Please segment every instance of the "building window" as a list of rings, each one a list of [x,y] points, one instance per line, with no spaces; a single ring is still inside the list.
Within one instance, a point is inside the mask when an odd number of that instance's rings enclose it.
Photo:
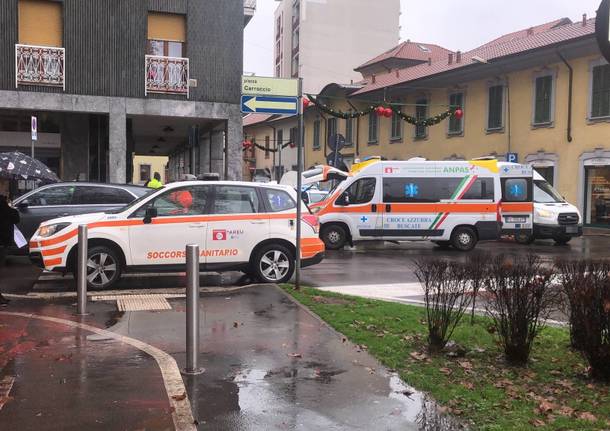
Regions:
[[[337,119],[335,118],[331,118],[327,120],[327,142],[330,142],[337,133]]]
[[[504,85],[496,85],[494,86],[490,86],[488,90],[488,119],[487,130],[498,130],[503,128],[503,107]]]
[[[458,135],[463,133],[464,125],[464,118],[457,119],[455,116],[450,116],[448,124],[448,133],[451,135]],[[449,96],[449,102],[450,108],[460,108],[463,112],[464,108],[464,93],[460,92],[458,93],[454,93]]]
[[[593,66],[592,71],[591,118],[610,117],[610,65],[606,64]]]
[[[371,113],[368,117],[368,140],[369,144],[376,144],[378,141],[378,121],[379,121],[378,117],[375,113]]]
[[[539,125],[548,124],[552,122],[553,87],[553,75],[546,75],[544,76],[540,76],[535,79],[534,110],[534,114],[533,125]]]
[[[347,118],[346,121],[345,136],[346,142],[346,146],[352,146],[354,142],[354,134],[353,125],[354,119],[352,118]]]
[[[298,77],[299,73],[299,56],[298,54],[293,57],[291,65],[291,72],[293,77]]]
[[[276,39],[280,39],[282,24],[282,15],[279,15],[276,21]]]
[[[391,119],[391,140],[395,141],[400,140],[402,139],[403,127],[403,121],[401,117],[393,111]]]
[[[422,98],[417,100],[416,101],[415,116],[417,121],[421,121],[426,119],[428,114],[428,102],[426,98]],[[416,125],[415,128],[415,139],[421,139],[427,137],[427,127],[424,125]]]
[[[20,44],[53,47],[63,47],[63,34],[62,3],[53,1],[28,1],[20,0],[18,4],[18,39]]]
[[[276,147],[282,147],[283,143],[283,130],[281,129],[277,131]]]
[[[296,145],[297,143],[298,145],[298,128],[296,127],[292,127],[289,132],[290,134],[290,142],[291,142]]]
[[[314,121],[313,126],[313,149],[318,150],[320,149],[320,120],[318,119]]]
[[[139,173],[140,179],[138,180],[142,183],[145,183],[151,179],[151,165],[149,164],[140,164],[139,170],[140,174]]]
[[[299,44],[299,29],[297,28],[292,31],[292,50],[294,51],[298,50]]]
[[[270,138],[271,137],[267,136],[265,138],[265,159],[269,159],[270,157]]]
[[[184,15],[160,13],[154,13],[150,12],[148,16],[148,35],[147,54],[151,55],[173,57],[185,57],[186,28],[186,21]]]

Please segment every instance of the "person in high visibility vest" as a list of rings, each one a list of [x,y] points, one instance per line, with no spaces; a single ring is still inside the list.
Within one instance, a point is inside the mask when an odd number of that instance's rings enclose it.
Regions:
[[[146,185],[146,187],[153,189],[158,189],[162,187],[163,187],[163,183],[161,181],[161,177],[159,173],[155,171],[153,178]]]

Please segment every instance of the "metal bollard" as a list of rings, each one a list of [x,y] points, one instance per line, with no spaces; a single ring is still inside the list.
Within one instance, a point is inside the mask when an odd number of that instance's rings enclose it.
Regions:
[[[88,244],[87,246],[88,238],[88,229],[87,225],[79,225],[78,230],[78,242],[77,265],[77,315],[86,315],[87,295],[87,264]]]
[[[186,298],[186,367],[183,373],[192,375],[201,374],[204,370],[198,366],[200,336],[199,338],[199,246],[191,244],[186,246],[186,275],[187,279]]]

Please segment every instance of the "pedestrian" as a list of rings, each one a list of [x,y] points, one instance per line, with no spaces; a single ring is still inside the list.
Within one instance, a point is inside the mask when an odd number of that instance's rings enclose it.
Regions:
[[[151,188],[152,189],[158,189],[162,187],[163,187],[163,183],[161,181],[161,177],[159,173],[155,171],[153,178],[148,182],[147,187]]]
[[[14,226],[20,221],[19,212],[10,206],[5,195],[0,195],[0,264],[4,264],[7,248],[15,245],[14,238]],[[0,305],[5,305],[9,302],[0,292]]]

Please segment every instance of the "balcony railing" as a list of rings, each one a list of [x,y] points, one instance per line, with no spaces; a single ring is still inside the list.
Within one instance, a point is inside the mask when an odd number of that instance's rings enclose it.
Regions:
[[[64,66],[65,62],[65,49],[63,48],[15,44],[16,60],[16,88],[20,85],[41,85],[45,86],[62,87],[65,91],[65,70]]]
[[[173,94],[177,94],[189,96],[189,58],[184,58],[147,55],[145,57],[146,82],[145,89],[145,94],[152,93]]]

